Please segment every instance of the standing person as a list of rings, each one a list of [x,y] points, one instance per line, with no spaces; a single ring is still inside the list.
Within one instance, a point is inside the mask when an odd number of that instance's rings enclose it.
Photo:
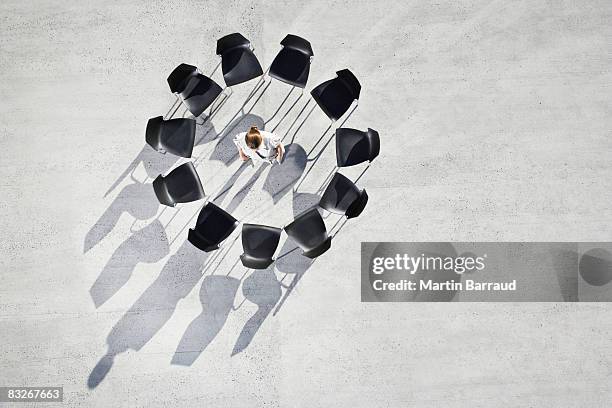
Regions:
[[[247,132],[239,133],[234,140],[237,147],[240,158],[244,161],[251,159],[253,163],[260,162],[266,162],[271,164],[275,161],[280,164],[281,163],[285,152],[284,147],[278,137],[271,132],[261,131],[255,126],[251,126]]]

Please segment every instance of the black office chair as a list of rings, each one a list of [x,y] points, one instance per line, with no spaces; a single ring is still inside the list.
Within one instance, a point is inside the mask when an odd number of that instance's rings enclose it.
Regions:
[[[347,112],[354,101],[358,101],[361,88],[360,83],[350,70],[346,69],[336,72],[337,76],[336,78],[326,81],[314,88],[311,92],[312,97],[323,111],[332,121],[336,121]]]
[[[370,128],[366,131],[361,131],[349,128],[338,128],[336,131],[336,154],[338,167],[346,167],[351,166],[365,162],[371,162],[379,155],[380,149],[380,141],[378,132]]]
[[[269,72],[269,76],[296,87],[305,88],[309,75],[310,65],[314,54],[310,43],[306,40],[300,37],[289,34],[279,43],[283,46],[271,64]]]
[[[348,219],[356,217],[360,215],[368,202],[368,196],[365,189],[361,190],[349,179],[340,173],[335,173],[322,196],[318,206],[332,213],[340,214],[344,215]]]
[[[182,118],[168,120],[164,120],[162,116],[149,119],[147,124],[145,138],[147,143],[155,150],[163,154],[169,152],[175,155],[187,158],[191,157],[194,145],[195,139],[196,121],[192,119]]]
[[[205,194],[202,185],[195,168],[192,162],[187,162],[177,167],[165,176],[160,174],[153,182],[153,187],[156,195],[160,203],[167,206],[174,207],[178,203],[183,203],[196,201],[205,197]]]
[[[199,71],[197,67],[188,64],[182,63],[174,69],[167,79],[171,92],[177,95],[184,91],[188,81],[191,77],[196,75]]]
[[[309,258],[315,258],[327,251],[330,248],[332,237],[328,236],[324,221],[319,212],[316,206],[297,216],[292,223],[284,227],[286,233],[303,249],[303,255]]]
[[[248,224],[244,224],[242,230],[242,243],[244,252],[240,257],[242,263],[245,267],[253,269],[265,269],[274,262],[273,256],[277,248],[281,235],[282,229],[264,225]]]
[[[225,240],[235,229],[239,223],[233,216],[214,204],[210,202],[203,207],[198,216],[195,228],[189,230],[188,237],[189,242],[199,249],[205,252],[213,251],[219,249],[221,242]]]
[[[217,98],[222,92],[222,88],[213,80],[202,74],[196,73],[187,80],[187,83],[180,94],[186,107],[194,117],[199,117]]]
[[[225,83],[229,87],[242,83],[263,75],[263,70],[257,58],[254,53],[250,41],[239,33],[233,33],[220,38],[217,42],[216,54],[221,57],[222,65],[222,70]]]

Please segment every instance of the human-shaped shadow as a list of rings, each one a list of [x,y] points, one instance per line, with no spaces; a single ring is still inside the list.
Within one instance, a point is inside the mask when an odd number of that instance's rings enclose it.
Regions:
[[[227,167],[237,160],[239,156],[236,145],[234,143],[234,138],[240,133],[248,131],[251,126],[257,126],[259,130],[264,130],[264,120],[259,116],[249,113],[236,118],[225,130],[215,146],[209,158],[211,160],[215,160],[223,162]]]
[[[138,351],[155,335],[172,316],[179,301],[187,296],[203,276],[203,270],[208,254],[197,249],[186,240],[174,255],[170,257],[157,278],[113,327],[108,335],[106,340],[108,347],[106,354],[99,361],[92,371],[87,382],[89,389],[94,388],[101,383],[111,369],[115,356],[130,349]]]
[[[213,340],[222,329],[232,309],[236,293],[240,285],[240,280],[229,276],[212,275],[204,277],[200,292],[200,300],[202,307],[202,312],[190,324],[183,335],[172,359],[171,364],[187,366],[192,365],[199,356]]]
[[[285,146],[285,155],[281,165],[275,165],[270,170],[264,184],[263,189],[270,194],[273,199],[274,204],[281,200],[287,192],[289,192],[302,175],[306,166],[307,160],[307,155],[303,147],[296,143],[292,143]]]
[[[293,215],[295,217],[312,208],[313,207],[318,205],[321,198],[318,194],[293,192],[292,201]],[[286,223],[289,224],[289,222]]]
[[[272,265],[264,270],[256,270],[245,280],[242,287],[242,291],[245,298],[258,306],[257,310],[247,321],[238,337],[231,354],[233,356],[241,352],[247,348],[263,323],[278,302],[282,295],[281,285],[278,281],[274,272],[274,266]]]
[[[115,189],[125,178],[130,177],[133,183],[126,185],[87,233],[84,239],[84,246],[83,253],[87,252],[101,241],[113,230],[121,216],[125,211],[137,220],[146,220],[152,218],[157,212],[160,205],[153,190],[151,183],[159,174],[165,173],[176,164],[180,157],[170,154],[161,154],[145,143],[139,153],[104,195],[105,197]],[[196,126],[195,145],[201,145],[207,143],[215,139],[217,135],[213,124],[208,122],[203,126]],[[141,163],[145,169],[147,180],[138,180],[133,173]]]
[[[160,260],[168,254],[170,249],[164,227],[158,219],[156,219],[145,227],[128,237],[114,252],[90,290],[90,294],[94,302],[96,309],[100,306],[116,293],[130,278],[134,269],[138,263],[154,263]]]

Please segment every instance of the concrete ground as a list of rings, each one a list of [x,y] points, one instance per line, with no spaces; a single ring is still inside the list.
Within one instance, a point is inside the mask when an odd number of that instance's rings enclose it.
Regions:
[[[378,407],[609,407],[612,354],[612,305],[605,303],[360,303],[360,241],[611,241],[611,113],[612,3],[605,1],[268,1],[154,1],[114,2],[4,0],[0,5],[0,103],[1,183],[0,386],[64,386],[65,400],[61,407],[325,406]],[[251,40],[264,67],[271,63],[285,34],[294,33],[311,40],[315,54],[307,91],[278,124],[299,93],[294,91],[275,118],[273,114],[290,88],[273,81],[250,111],[233,118],[255,81],[238,86],[211,123],[199,127],[194,157],[207,194],[227,190],[214,200],[242,220],[281,226],[316,200],[316,193],[334,164],[333,144],[329,145],[295,194],[291,187],[304,170],[304,159],[329,124],[321,110],[306,106],[311,88],[349,67],[362,82],[361,102],[344,126],[379,130],[382,142],[381,154],[359,181],[371,198],[362,216],[347,223],[334,240],[331,250],[312,264],[293,251],[272,269],[249,274],[235,262],[242,246],[231,236],[223,253],[205,255],[186,242],[186,230],[202,201],[161,212],[150,187],[151,179],[183,161],[151,151],[143,142],[147,118],[166,113],[173,101],[165,78],[179,62],[193,63],[209,74],[216,67],[215,40],[238,30]],[[232,154],[231,135],[253,123],[293,140],[293,159],[280,169],[241,167]],[[277,282],[287,273],[283,285],[300,278],[291,292]],[[358,166],[343,173],[355,179],[364,168]],[[329,139],[329,131],[310,157]],[[283,238],[282,251],[293,249]],[[222,83],[219,69],[213,77]]]

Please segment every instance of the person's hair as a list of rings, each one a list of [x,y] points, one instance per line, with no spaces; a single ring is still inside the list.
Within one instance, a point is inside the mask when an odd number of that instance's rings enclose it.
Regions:
[[[261,144],[263,139],[262,138],[261,134],[256,126],[251,126],[247,132],[246,136],[245,137],[245,141],[248,147],[252,149],[258,149]]]

